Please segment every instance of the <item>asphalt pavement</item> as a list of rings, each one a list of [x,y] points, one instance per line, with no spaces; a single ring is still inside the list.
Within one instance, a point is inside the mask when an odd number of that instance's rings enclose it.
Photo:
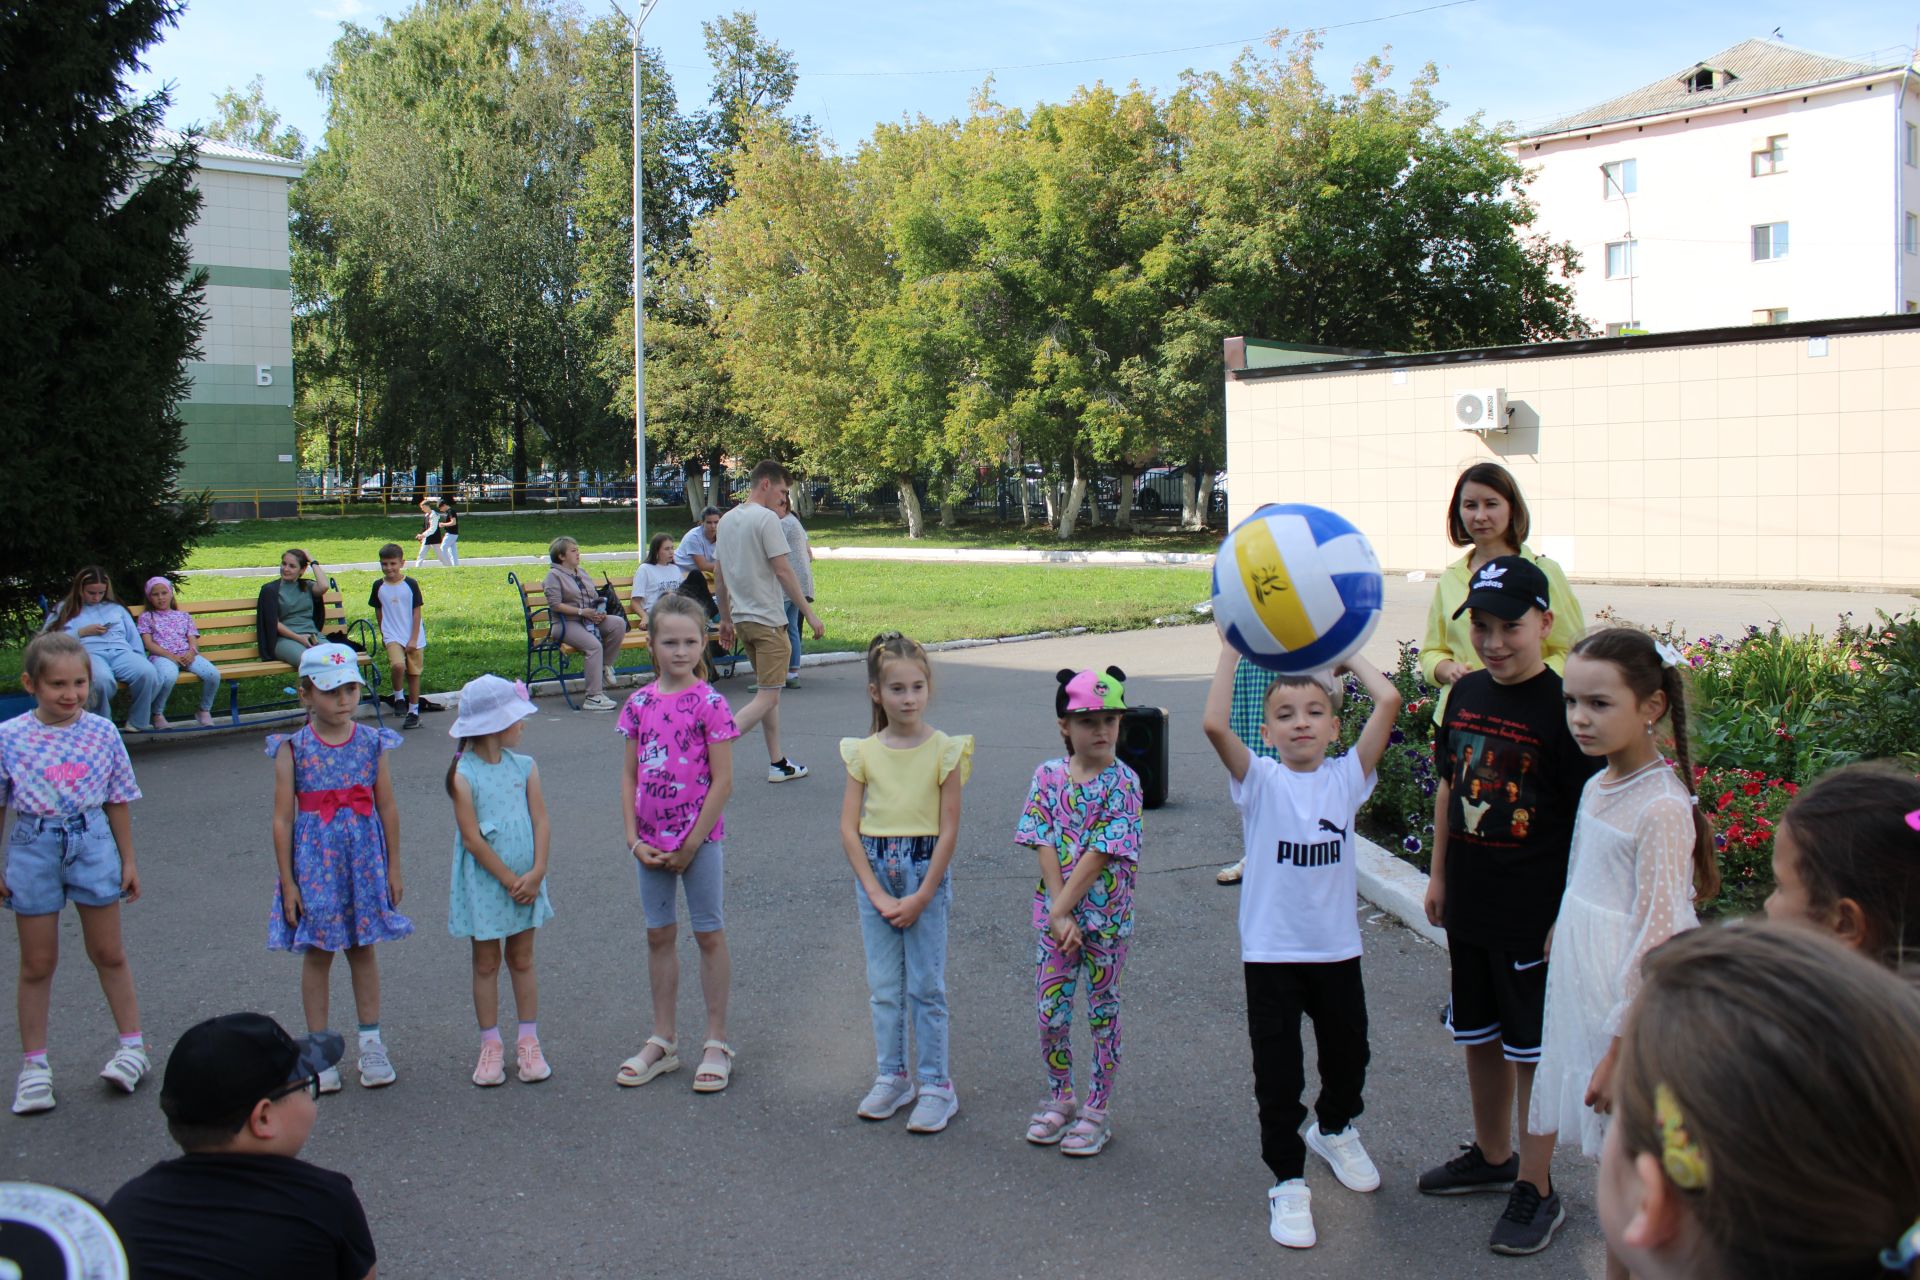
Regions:
[[[852,1115],[874,1069],[852,879],[835,837],[843,785],[836,740],[867,731],[863,676],[857,664],[812,669],[781,706],[788,753],[816,770],[799,783],[765,784],[757,734],[735,749],[741,783],[728,810],[728,921],[734,961],[732,1088],[708,1097],[689,1091],[702,1019],[694,945],[682,934],[681,1038],[690,1066],[637,1090],[617,1088],[612,1076],[648,1033],[644,935],[631,860],[621,845],[614,721],[543,698],[522,746],[539,761],[553,816],[552,920],[538,937],[542,1039],[556,1074],[545,1084],[476,1090],[467,944],[444,929],[453,826],[444,788],[450,716],[430,716],[393,757],[412,938],[381,947],[385,1035],[400,1077],[393,1087],[326,1097],[307,1158],[351,1175],[370,1215],[383,1277],[628,1276],[643,1272],[724,1276],[1203,1276],[1256,1273],[1322,1277],[1601,1276],[1591,1168],[1575,1153],[1558,1165],[1570,1219],[1550,1251],[1533,1259],[1499,1259],[1484,1246],[1503,1199],[1420,1197],[1413,1178],[1470,1136],[1463,1068],[1437,1017],[1448,987],[1444,953],[1362,904],[1373,1052],[1361,1132],[1386,1181],[1374,1195],[1348,1193],[1317,1160],[1308,1171],[1321,1244],[1298,1254],[1269,1241],[1234,922],[1238,890],[1216,887],[1212,872],[1237,854],[1239,827],[1197,723],[1215,650],[1210,628],[1185,627],[977,648],[939,655],[931,723],[979,738],[956,861],[949,967],[953,1069],[962,1109],[947,1133],[926,1137]],[[1172,799],[1147,817],[1135,937],[1123,986],[1125,1050],[1106,1153],[1080,1161],[1022,1141],[1025,1117],[1044,1092],[1031,993],[1033,856],[1009,840],[1032,768],[1061,747],[1050,706],[1056,668],[1115,663],[1129,671],[1128,697],[1172,711]],[[125,910],[125,931],[156,1063],[193,1021],[233,1009],[263,1009],[299,1030],[298,962],[263,947],[271,893],[270,766],[255,735],[137,745],[134,823],[145,897]],[[69,1184],[99,1197],[173,1150],[157,1106],[157,1079],[127,1098],[93,1077],[113,1047],[112,1025],[68,913],[50,1043],[60,1107],[44,1117],[0,1117],[0,1175]],[[1780,613],[1800,625],[1907,599],[1819,593],[1725,593],[1593,588],[1582,595],[1639,619],[1730,630]],[[1431,585],[1398,584],[1372,654],[1390,659],[1393,635],[1416,635]],[[334,1024],[352,1030],[345,964],[336,967]],[[0,1013],[0,1045],[17,1039],[10,1009]],[[737,678],[720,684],[737,707],[748,694]]]

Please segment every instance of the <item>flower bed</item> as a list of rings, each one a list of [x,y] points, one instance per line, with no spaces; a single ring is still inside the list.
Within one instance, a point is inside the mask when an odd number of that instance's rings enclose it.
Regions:
[[[1772,840],[1779,817],[1800,786],[1837,767],[1863,759],[1888,758],[1920,770],[1920,614],[1881,615],[1865,626],[1843,613],[1831,635],[1752,626],[1743,635],[1688,638],[1672,625],[1643,628],[1678,648],[1690,669],[1690,735],[1696,788],[1715,829],[1724,883],[1721,895],[1705,909],[1710,915],[1756,912],[1772,889]],[[1431,707],[1436,691],[1419,674],[1417,645],[1403,642],[1391,677],[1406,702],[1380,767],[1376,790],[1359,817],[1363,833],[1425,871],[1430,863],[1435,785]],[[1371,711],[1371,699],[1349,678],[1342,739],[1350,744]],[[1593,620],[1593,627],[1638,625],[1603,612]]]

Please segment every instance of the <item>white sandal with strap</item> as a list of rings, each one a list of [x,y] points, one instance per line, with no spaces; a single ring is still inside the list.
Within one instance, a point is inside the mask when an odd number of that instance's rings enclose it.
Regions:
[[[1025,1137],[1028,1142],[1037,1145],[1053,1145],[1060,1142],[1064,1133],[1074,1121],[1078,1113],[1078,1106],[1074,1099],[1069,1098],[1059,1100],[1049,1099],[1030,1117]]]
[[[662,1049],[662,1056],[650,1063],[644,1060],[645,1049],[622,1063],[616,1076],[616,1082],[623,1087],[639,1087],[662,1075],[680,1069],[681,1063],[677,1056],[675,1044],[656,1035],[648,1036],[646,1045]]]
[[[735,1054],[728,1043],[713,1038],[704,1042],[703,1051],[719,1050],[724,1056],[718,1064],[702,1061],[696,1072],[692,1087],[695,1092],[711,1093],[723,1091],[728,1087]]]

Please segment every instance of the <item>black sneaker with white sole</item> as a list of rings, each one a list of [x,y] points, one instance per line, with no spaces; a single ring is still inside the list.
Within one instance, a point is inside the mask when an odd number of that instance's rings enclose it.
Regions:
[[[1461,1148],[1462,1153],[1439,1166],[1422,1173],[1417,1182],[1419,1192],[1432,1195],[1458,1195],[1482,1192],[1509,1192],[1513,1187],[1518,1174],[1519,1162],[1517,1152],[1498,1165],[1487,1161],[1477,1144],[1469,1144]]]
[[[404,719],[402,726],[403,729],[410,729],[417,728],[420,723],[419,715],[415,712],[409,712]]]
[[[1510,1193],[1507,1208],[1494,1228],[1488,1245],[1493,1252],[1511,1256],[1523,1256],[1538,1253],[1548,1246],[1556,1230],[1565,1220],[1565,1208],[1557,1191],[1551,1191],[1543,1198],[1532,1183],[1516,1180]]]
[[[783,757],[782,760],[769,764],[767,779],[769,783],[778,783],[806,778],[809,772],[807,767]]]

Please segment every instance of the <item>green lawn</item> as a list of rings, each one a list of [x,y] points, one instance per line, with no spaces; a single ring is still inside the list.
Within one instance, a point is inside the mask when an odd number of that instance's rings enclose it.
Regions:
[[[892,627],[925,642],[963,638],[1007,636],[1079,626],[1107,632],[1141,627],[1161,617],[1185,613],[1208,595],[1209,576],[1205,569],[1008,565],[893,564],[881,562],[821,561],[815,567],[818,607],[829,634],[825,641],[806,640],[806,651],[860,651],[875,633]],[[447,691],[486,671],[515,678],[524,673],[525,635],[518,598],[501,567],[464,566],[457,569],[434,567],[416,575],[426,599],[428,640],[425,688]],[[181,594],[185,599],[246,598],[256,593],[261,580],[224,578],[190,578]],[[365,603],[375,572],[336,573],[351,618],[370,616]],[[290,680],[250,681],[243,692],[242,703],[266,700]],[[19,650],[0,653],[0,684],[17,689]],[[198,686],[177,689],[170,715],[189,718]]]
[[[374,514],[238,522],[218,525],[190,556],[186,568],[232,568],[274,565],[286,548],[299,546],[325,564],[371,562],[387,540],[416,553],[413,537],[423,523],[416,513],[384,517]],[[814,542],[822,546],[939,546],[989,548],[1058,548],[1211,553],[1217,546],[1223,531],[1182,532],[1162,523],[1124,534],[1107,525],[1081,529],[1071,543],[1059,543],[1045,527],[967,522],[950,531],[930,522],[925,539],[911,540],[899,523],[874,517],[819,516],[807,522]],[[464,557],[543,555],[551,539],[563,533],[575,538],[586,553],[632,550],[636,531],[632,508],[463,518],[460,548]],[[684,507],[649,511],[649,534],[668,531],[678,539],[694,522]]]

